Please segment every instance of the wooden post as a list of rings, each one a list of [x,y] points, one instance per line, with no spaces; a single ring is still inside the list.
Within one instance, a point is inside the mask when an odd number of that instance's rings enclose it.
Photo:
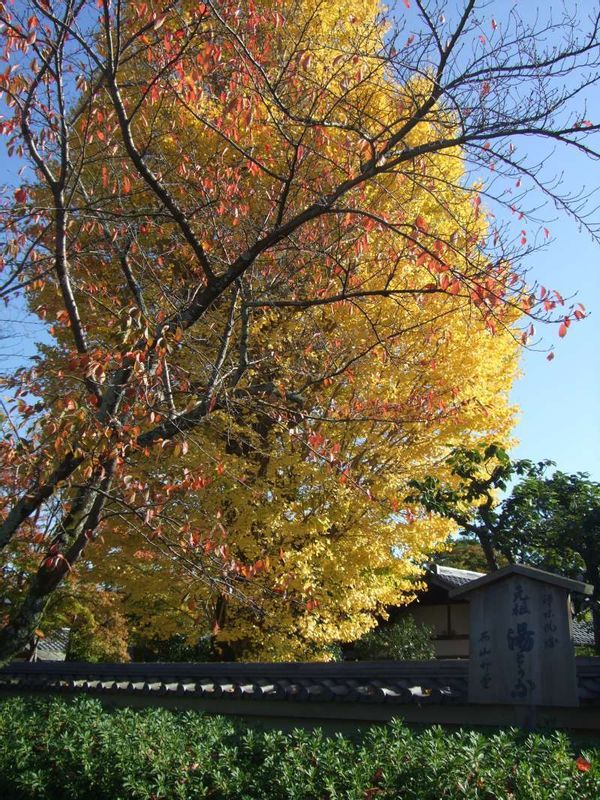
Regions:
[[[574,650],[571,627],[570,593],[592,594],[592,586],[522,565],[511,565],[451,591],[450,597],[470,596],[470,637],[469,702],[495,704],[561,706],[578,706]]]

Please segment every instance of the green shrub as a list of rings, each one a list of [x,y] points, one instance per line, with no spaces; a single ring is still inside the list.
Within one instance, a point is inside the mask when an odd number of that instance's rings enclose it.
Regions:
[[[417,622],[413,617],[407,616],[396,623],[382,626],[366,634],[352,645],[350,649],[353,657],[359,660],[377,660],[381,659],[402,660],[429,660],[435,658],[435,649],[433,643],[434,632],[432,628],[422,623]]]
[[[151,638],[134,636],[132,642],[132,659],[137,662],[209,662],[221,660],[215,646],[211,635],[201,636],[195,644],[190,644],[185,636],[178,634],[174,634],[167,639]]]
[[[174,712],[160,709],[104,711],[99,702],[88,698],[62,699],[25,699],[20,697],[0,702],[0,797],[15,800],[193,800],[201,797],[216,800],[553,800],[594,800],[600,796],[600,745],[589,746],[582,754],[564,734],[527,734],[514,730],[486,733],[467,731],[450,732],[437,726],[414,732],[396,721],[352,738],[337,735],[329,738],[319,731],[261,731],[223,717],[210,717],[194,712]]]

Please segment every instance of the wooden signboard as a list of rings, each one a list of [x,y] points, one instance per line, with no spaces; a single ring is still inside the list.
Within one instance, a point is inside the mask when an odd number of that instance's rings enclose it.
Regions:
[[[592,586],[521,565],[514,565],[487,575],[452,592],[451,596],[467,595],[470,602],[470,641],[469,702],[478,703],[557,706],[578,706],[574,650],[571,628],[570,592],[591,594]]]

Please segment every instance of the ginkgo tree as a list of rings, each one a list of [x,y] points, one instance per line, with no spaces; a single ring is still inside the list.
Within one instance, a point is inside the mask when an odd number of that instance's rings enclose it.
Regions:
[[[7,659],[23,647],[40,623],[52,593],[83,563],[87,572],[121,590],[136,580],[131,564],[143,563],[151,592],[152,574],[168,575],[192,624],[211,630],[243,657],[322,657],[332,640],[356,638],[373,624],[373,613],[410,595],[422,559],[448,533],[447,523],[418,515],[404,501],[409,482],[442,467],[449,446],[508,436],[512,417],[506,395],[516,371],[517,348],[534,336],[533,321],[557,322],[561,336],[585,310],[568,305],[556,291],[527,282],[522,256],[550,235],[527,205],[527,187],[536,187],[595,232],[578,202],[569,202],[519,150],[519,139],[538,135],[593,156],[598,127],[575,101],[598,80],[598,19],[528,27],[514,14],[496,21],[489,6],[470,1],[446,19],[436,4],[408,3],[386,15],[377,3],[309,0],[226,3],[23,0],[17,7],[0,5],[4,63],[0,86],[7,112],[0,125],[11,153],[30,167],[22,184],[7,191],[2,213],[2,296],[9,302],[23,302],[48,325],[33,362],[4,379],[13,397],[3,429],[0,539],[7,574],[20,582],[0,633],[0,658]],[[516,225],[499,223],[488,209],[494,199],[512,210]],[[16,569],[23,551],[37,569]]]

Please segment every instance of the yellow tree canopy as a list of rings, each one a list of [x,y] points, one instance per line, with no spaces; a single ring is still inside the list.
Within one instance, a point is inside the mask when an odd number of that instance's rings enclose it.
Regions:
[[[191,638],[209,628],[239,656],[250,658],[325,658],[332,642],[354,640],[373,625],[375,613],[409,598],[424,558],[449,534],[448,522],[416,514],[405,502],[408,481],[441,472],[448,447],[490,439],[506,441],[514,416],[506,398],[516,371],[520,320],[540,302],[501,248],[493,255],[494,232],[476,185],[466,178],[462,110],[444,103],[440,69],[416,69],[402,81],[402,56],[390,49],[379,3],[272,0],[245,4],[179,3],[166,9],[151,2],[129,2],[119,15],[102,3],[97,26],[67,9],[60,25],[51,7],[35,12],[53,24],[26,39],[11,34],[6,48],[26,53],[40,35],[56,61],[54,73],[38,59],[5,79],[20,111],[5,127],[37,167],[37,180],[14,196],[24,215],[11,227],[5,252],[27,293],[30,308],[51,326],[34,367],[13,378],[24,438],[8,433],[2,445],[7,479],[0,536],[45,557],[19,611],[16,603],[0,644],[16,641],[43,612],[47,598],[86,550],[86,579],[117,588],[139,612],[148,596],[159,597],[145,623],[164,636],[182,628]],[[55,78],[66,63],[77,87]]]

